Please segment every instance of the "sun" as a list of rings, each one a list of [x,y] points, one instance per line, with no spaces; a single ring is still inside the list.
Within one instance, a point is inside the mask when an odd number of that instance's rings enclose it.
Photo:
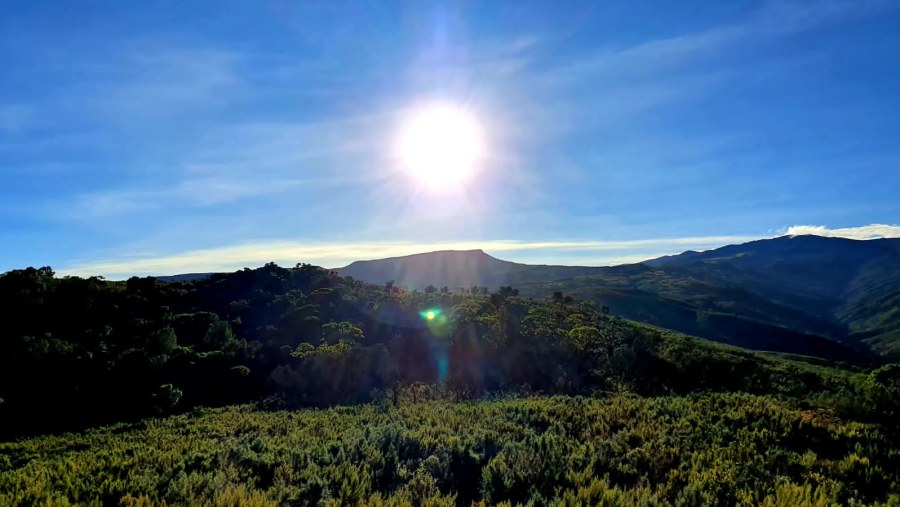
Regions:
[[[436,103],[416,108],[403,120],[396,146],[396,155],[403,170],[417,182],[428,189],[446,189],[463,185],[476,173],[485,156],[485,146],[482,128],[474,115],[464,108],[450,103]]]

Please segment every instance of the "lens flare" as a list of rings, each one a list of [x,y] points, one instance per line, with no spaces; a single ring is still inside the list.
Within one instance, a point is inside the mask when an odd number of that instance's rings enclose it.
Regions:
[[[420,317],[428,321],[433,321],[439,317],[440,317],[442,312],[440,308],[430,308],[419,312]]]

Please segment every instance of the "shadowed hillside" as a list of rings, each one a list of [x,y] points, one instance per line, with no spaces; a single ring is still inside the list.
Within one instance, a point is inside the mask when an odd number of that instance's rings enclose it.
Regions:
[[[823,329],[810,326],[803,314],[817,318],[823,325],[835,327],[823,334],[852,344],[861,343],[880,353],[897,357],[900,326],[900,239],[854,240],[813,236],[794,236],[730,246],[701,253],[693,252],[646,262],[680,279],[698,279],[715,286],[740,289],[801,315],[773,321],[796,330],[822,333]]]
[[[896,292],[900,287],[894,281],[900,280],[900,239],[856,240],[815,236],[788,236],[767,240],[761,240],[739,245],[732,245],[704,252],[690,252],[645,262],[651,266],[663,268],[676,273],[689,275],[718,285],[738,287],[776,302],[815,315],[830,318],[852,297],[850,291],[856,291],[856,297]]]

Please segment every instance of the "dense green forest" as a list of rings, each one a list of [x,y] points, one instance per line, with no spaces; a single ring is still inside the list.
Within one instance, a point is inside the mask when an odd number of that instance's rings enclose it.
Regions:
[[[78,434],[36,437],[0,445],[0,503],[96,502],[110,504],[197,503],[201,498],[218,505],[285,503],[466,504],[473,502],[590,505],[599,503],[748,504],[798,505],[803,498],[817,504],[898,501],[898,453],[896,419],[900,405],[900,364],[865,370],[811,358],[755,353],[620,319],[593,302],[575,303],[563,293],[547,299],[525,299],[514,288],[409,291],[390,283],[374,286],[308,264],[286,269],[270,264],[258,269],[169,283],[146,277],[117,282],[96,278],[56,277],[50,268],[15,270],[0,276],[4,326],[0,359],[0,430],[5,440],[120,423]],[[253,404],[213,410],[196,407]]]

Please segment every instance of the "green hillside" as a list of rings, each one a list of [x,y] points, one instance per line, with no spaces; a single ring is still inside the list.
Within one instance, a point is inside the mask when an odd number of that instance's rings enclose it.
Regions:
[[[752,349],[811,355],[860,364],[871,362],[874,358],[859,345],[845,338],[842,328],[836,324],[772,302],[738,288],[716,286],[691,277],[672,274],[662,269],[641,266],[626,274],[613,268],[608,274],[521,285],[521,293],[535,297],[562,291],[577,301],[593,301],[610,308],[614,313],[635,320],[722,342]]]
[[[897,309],[900,302],[900,239],[883,239],[863,241],[813,236],[796,236],[729,246],[707,252],[686,254],[661,259],[648,263],[679,275],[695,277],[717,286],[739,288],[787,308],[800,311],[842,329],[842,334],[829,336],[851,344],[870,345],[877,353],[888,353],[895,347],[890,344],[890,332],[900,329],[900,314]],[[781,322],[794,330],[805,330],[803,321]]]
[[[804,397],[838,393],[849,401],[856,398],[857,383],[848,381],[839,370],[806,373],[793,364],[766,359],[741,349],[722,346],[614,317],[593,303],[571,304],[568,298],[528,300],[507,287],[489,294],[428,293],[362,283],[313,266],[285,269],[273,265],[185,282],[163,283],[151,278],[114,282],[99,279],[55,278],[50,268],[19,270],[0,275],[0,292],[8,302],[0,367],[0,414],[7,423],[0,430],[8,436],[47,431],[58,431],[185,410],[197,406],[247,402],[267,398],[283,406],[323,406],[393,397],[406,386],[421,383],[440,386],[456,400],[503,392],[580,394],[622,389],[652,395],[711,389]]]
[[[896,416],[900,411],[900,365],[868,369],[801,355],[765,354],[703,340],[624,319],[591,302],[574,303],[567,295],[528,300],[509,287],[486,293],[421,292],[364,283],[307,264],[288,269],[272,265],[170,284],[143,277],[122,282],[54,276],[49,268],[19,270],[0,275],[0,292],[6,302],[0,373],[0,505],[473,505],[595,505],[602,502],[624,505],[818,505],[899,501]]]

